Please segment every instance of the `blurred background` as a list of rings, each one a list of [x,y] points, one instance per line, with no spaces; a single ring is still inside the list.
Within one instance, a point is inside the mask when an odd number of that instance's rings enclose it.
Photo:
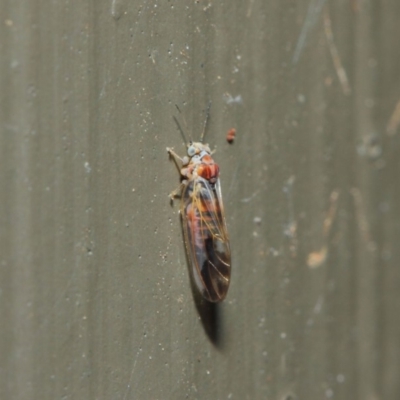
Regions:
[[[400,245],[399,137],[400,133],[400,2],[396,0],[248,0],[196,1],[100,0],[96,1],[4,0],[0,1],[0,115],[0,325],[0,399],[275,399],[279,400],[328,399],[396,400],[400,398]],[[179,185],[178,172],[166,152],[167,145],[181,155],[186,151],[173,117],[186,121],[189,138],[198,139],[203,127],[206,107],[211,100],[211,116],[206,138],[221,169],[221,181],[232,252],[232,280],[226,301],[214,308],[199,299],[190,282],[179,216],[179,201],[171,205],[167,195]],[[236,128],[235,143],[227,143],[226,134]]]

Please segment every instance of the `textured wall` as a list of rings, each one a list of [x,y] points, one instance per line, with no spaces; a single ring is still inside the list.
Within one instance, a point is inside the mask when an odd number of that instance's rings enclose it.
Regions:
[[[148,1],[108,0],[89,1],[1,0],[0,5],[1,152],[0,213],[0,398],[5,399],[309,399],[400,399],[400,269],[400,206],[399,161],[400,111],[399,0],[347,0]],[[164,148],[171,146],[184,153],[183,142],[173,120],[178,103],[192,139],[201,133],[205,109],[210,100],[212,105],[207,141],[218,149],[215,156],[221,168],[222,185],[233,256],[232,284],[226,300],[218,309],[199,302],[190,286],[177,205],[171,207],[166,195],[178,185],[178,175]],[[237,128],[237,141],[231,146],[224,141],[227,130]]]

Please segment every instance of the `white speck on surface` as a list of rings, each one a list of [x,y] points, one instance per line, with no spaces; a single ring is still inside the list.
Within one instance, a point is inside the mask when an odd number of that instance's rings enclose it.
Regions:
[[[304,95],[302,94],[298,94],[297,99],[300,104],[303,104],[304,103],[306,99]]]
[[[224,101],[229,105],[232,104],[242,104],[243,102],[242,96],[241,95],[233,96],[228,93],[225,93],[223,96]]]
[[[339,383],[343,383],[345,380],[345,378],[343,374],[338,374],[336,378],[337,382]]]

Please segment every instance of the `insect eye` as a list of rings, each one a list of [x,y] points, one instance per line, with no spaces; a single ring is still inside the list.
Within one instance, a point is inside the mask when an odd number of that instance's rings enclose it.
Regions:
[[[187,151],[188,155],[191,157],[195,155],[196,151],[194,147],[195,146],[190,146]]]

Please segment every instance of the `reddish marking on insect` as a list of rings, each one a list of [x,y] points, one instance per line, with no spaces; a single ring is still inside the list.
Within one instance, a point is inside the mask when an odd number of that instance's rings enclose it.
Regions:
[[[232,128],[227,132],[226,139],[229,144],[232,144],[234,142],[236,134],[236,129],[234,128]]]
[[[199,176],[211,182],[211,183],[215,183],[218,178],[219,174],[219,168],[217,164],[209,165],[205,164],[201,164],[203,165],[198,166],[197,172]]]
[[[212,158],[209,146],[199,142],[191,142],[187,147],[187,157],[181,158],[172,149],[167,149],[179,168],[181,180],[181,184],[179,189],[171,193],[170,198],[181,197],[180,209],[183,227],[185,243],[188,259],[192,267],[192,275],[197,288],[205,299],[211,302],[219,302],[223,300],[227,293],[230,281],[231,265],[231,256],[229,240],[226,225],[219,178],[219,167]]]

